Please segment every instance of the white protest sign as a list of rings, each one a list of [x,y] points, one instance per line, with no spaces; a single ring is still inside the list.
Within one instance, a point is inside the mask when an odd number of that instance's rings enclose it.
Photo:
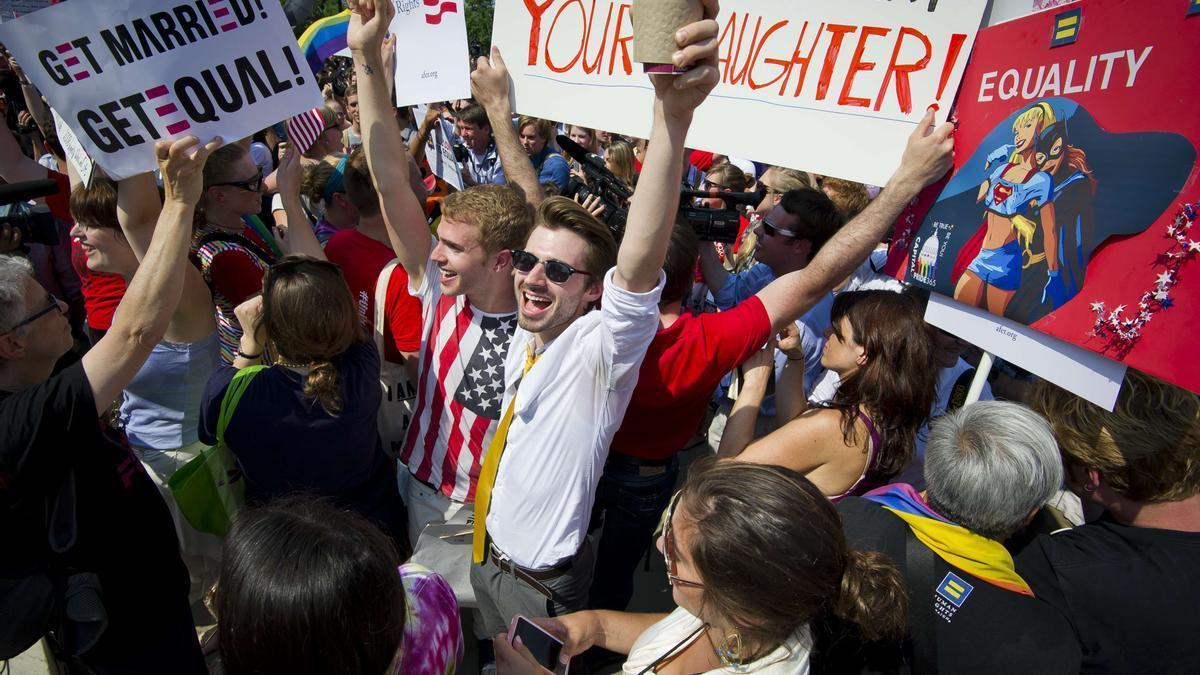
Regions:
[[[470,97],[470,59],[464,13],[464,3],[460,0],[451,1],[393,0],[397,11],[389,27],[389,32],[397,36],[395,81],[396,105],[400,106]]]
[[[882,186],[897,165],[907,139],[930,104],[949,111],[988,0],[894,0],[723,0],[718,18],[721,82],[696,115],[688,137],[688,146]],[[642,138],[648,137],[654,90],[641,65],[633,62],[631,7],[629,0],[496,0],[493,44],[499,46],[513,78],[514,110]]]
[[[984,309],[967,306],[935,293],[931,294],[925,317],[926,322],[948,332],[1110,411],[1115,405],[1126,370],[1125,365],[1018,323],[989,313]]]
[[[464,187],[461,171],[454,153],[452,144],[453,130],[449,122],[444,119],[439,119],[438,124],[434,125],[426,142],[425,155],[430,167],[434,174],[456,189],[462,191]]]
[[[57,111],[51,109],[57,136],[66,158],[79,176],[85,187],[90,187],[91,181],[94,171],[94,164],[77,137]]]
[[[115,180],[154,169],[153,143],[159,139],[172,139],[191,134],[205,141],[219,135],[228,141],[238,140],[291,115],[322,104],[321,95],[278,2],[263,0],[215,0],[171,2],[156,0],[76,0],[55,5],[0,26],[0,40],[12,51],[31,80],[76,133],[86,152]]]
[[[1026,16],[1030,14],[1052,8],[1076,0],[992,0],[989,9],[987,20],[987,26],[995,25],[1002,22]]]

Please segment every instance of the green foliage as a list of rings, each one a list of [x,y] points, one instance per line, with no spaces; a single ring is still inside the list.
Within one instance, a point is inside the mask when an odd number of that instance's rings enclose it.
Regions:
[[[320,19],[340,13],[344,9],[343,0],[318,0],[309,19],[301,23],[294,28],[295,37],[299,38],[307,27]]]
[[[478,50],[480,54],[488,52],[490,48],[495,0],[466,0],[466,22],[468,41],[473,54]]]

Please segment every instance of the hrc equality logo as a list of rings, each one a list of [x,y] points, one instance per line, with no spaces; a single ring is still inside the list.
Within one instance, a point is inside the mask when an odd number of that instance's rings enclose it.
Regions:
[[[961,607],[973,590],[973,586],[952,572],[948,572],[939,585],[936,592],[951,603],[956,607]]]

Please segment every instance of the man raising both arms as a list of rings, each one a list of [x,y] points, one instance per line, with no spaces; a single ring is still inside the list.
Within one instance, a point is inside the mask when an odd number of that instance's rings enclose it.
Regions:
[[[409,277],[409,290],[422,303],[422,330],[415,411],[400,456],[400,483],[408,482],[409,536],[414,546],[426,524],[444,522],[472,503],[483,451],[491,440],[501,414],[503,358],[516,323],[516,301],[511,290],[510,249],[522,245],[532,223],[525,200],[507,186],[485,185],[450,195],[444,202],[438,240],[431,238],[421,204],[409,186],[409,163],[395,159],[405,157],[405,145],[393,115],[380,47],[396,7],[390,2],[352,0],[347,39],[356,67],[363,146],[393,249]],[[531,165],[509,168],[509,180],[535,200],[540,194]],[[493,130],[499,148],[510,142],[519,152],[519,144],[509,124]]]
[[[707,19],[681,28],[677,37],[681,52],[675,65],[693,68],[681,76],[651,78],[656,92],[650,145],[619,252],[608,228],[567,198],[548,198],[538,210],[534,229],[521,250],[512,250],[519,323],[505,361],[504,417],[486,454],[477,492],[472,583],[487,634],[501,633],[513,615],[544,616],[585,608],[595,556],[589,523],[598,481],[613,437],[631,398],[641,361],[658,328],[658,303],[663,285],[662,268],[677,209],[685,136],[695,110],[717,82],[715,0],[705,1]],[[505,67],[498,51],[493,49],[490,66],[500,72]]]

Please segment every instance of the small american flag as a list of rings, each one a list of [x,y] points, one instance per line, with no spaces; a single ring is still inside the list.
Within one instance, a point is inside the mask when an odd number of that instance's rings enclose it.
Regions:
[[[302,153],[306,152],[325,129],[324,121],[320,108],[313,108],[291,118],[287,121],[287,131],[290,141],[297,152]]]

